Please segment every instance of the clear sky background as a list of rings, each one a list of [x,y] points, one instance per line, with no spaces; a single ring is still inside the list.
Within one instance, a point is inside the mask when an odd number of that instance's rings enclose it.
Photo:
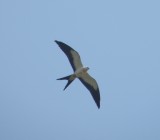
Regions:
[[[160,140],[160,0],[136,0],[132,1],[126,0],[115,0],[111,1],[103,0],[99,1],[91,0],[46,0],[42,1],[38,0],[0,0],[0,139],[5,140],[102,140]],[[62,41],[68,44],[80,53],[84,65],[90,67],[89,73],[98,81],[101,94],[101,108],[98,109],[87,89],[81,84],[79,80],[75,80],[65,91],[62,91],[67,81],[57,81],[56,79],[72,73],[72,69],[66,57],[58,47],[54,40]]]

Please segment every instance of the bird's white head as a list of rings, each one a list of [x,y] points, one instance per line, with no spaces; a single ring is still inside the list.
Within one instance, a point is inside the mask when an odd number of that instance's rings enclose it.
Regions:
[[[87,72],[89,69],[89,67],[84,67],[84,68]]]

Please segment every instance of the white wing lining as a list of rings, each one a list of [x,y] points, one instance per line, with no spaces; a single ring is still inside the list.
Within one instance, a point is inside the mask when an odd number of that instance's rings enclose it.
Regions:
[[[76,70],[82,67],[83,67],[83,65],[80,58],[79,54],[76,53],[78,52],[76,52],[72,50],[71,49],[71,53],[73,57],[73,63],[76,69]]]
[[[95,89],[93,90],[97,90],[98,88],[98,86],[96,80],[93,78],[87,73],[86,73],[80,77],[82,78],[82,79],[89,84]]]

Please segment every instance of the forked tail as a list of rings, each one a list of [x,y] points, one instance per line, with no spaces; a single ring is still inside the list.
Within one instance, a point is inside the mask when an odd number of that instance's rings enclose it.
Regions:
[[[72,75],[67,76],[57,79],[58,80],[68,80],[68,81],[64,89],[62,90],[64,90],[73,82],[76,77],[72,74]]]

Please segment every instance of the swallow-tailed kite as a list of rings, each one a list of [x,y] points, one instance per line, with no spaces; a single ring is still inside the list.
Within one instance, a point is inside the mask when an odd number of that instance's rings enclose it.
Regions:
[[[80,56],[77,51],[76,51],[72,48],[66,44],[62,42],[55,40],[55,41],[63,52],[65,53],[68,58],[69,61],[73,69],[74,73],[68,76],[57,79],[58,80],[68,80],[68,81],[64,89],[64,90],[77,78],[81,81],[84,86],[89,90],[94,100],[98,107],[99,109],[100,107],[100,94],[99,90],[98,85],[95,79],[90,76],[87,72],[89,69],[88,67],[83,67],[83,65],[81,61]]]

